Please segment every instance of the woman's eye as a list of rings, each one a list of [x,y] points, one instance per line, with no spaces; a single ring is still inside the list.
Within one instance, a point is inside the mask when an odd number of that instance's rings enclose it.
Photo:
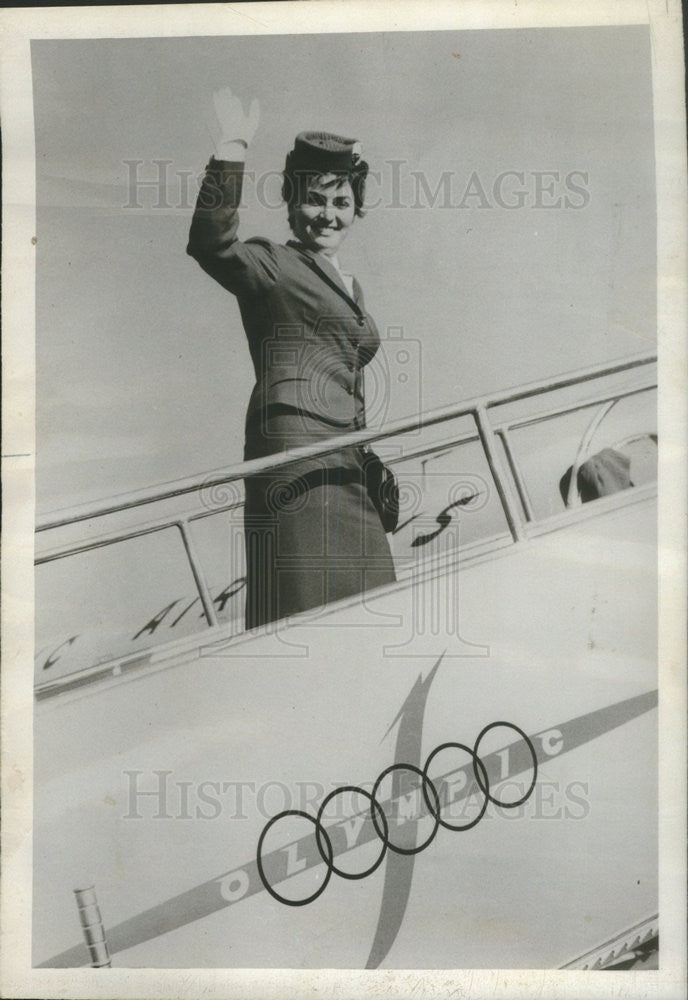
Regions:
[[[344,209],[350,207],[351,203],[349,199],[345,198],[339,198],[341,199],[336,199],[334,203],[336,207]]]

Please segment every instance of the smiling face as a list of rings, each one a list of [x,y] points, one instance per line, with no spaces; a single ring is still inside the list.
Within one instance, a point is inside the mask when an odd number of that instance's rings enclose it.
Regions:
[[[345,176],[333,174],[318,175],[309,183],[305,200],[294,206],[292,226],[296,238],[308,249],[330,256],[336,253],[354,220],[355,214],[355,202],[351,184]]]

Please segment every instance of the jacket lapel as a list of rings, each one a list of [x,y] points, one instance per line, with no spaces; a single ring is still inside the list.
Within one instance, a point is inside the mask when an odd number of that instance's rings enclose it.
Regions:
[[[308,250],[295,241],[288,241],[287,245],[298,251],[305,263],[330,287],[345,300],[358,316],[363,316],[362,310],[357,301],[350,296],[342,283],[336,268],[327,261],[323,256]],[[356,289],[357,282],[354,278],[354,289]]]

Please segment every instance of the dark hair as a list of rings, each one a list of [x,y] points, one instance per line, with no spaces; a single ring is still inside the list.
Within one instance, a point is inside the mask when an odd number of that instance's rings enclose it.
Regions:
[[[320,170],[310,170],[301,166],[295,168],[294,163],[293,151],[287,155],[283,174],[282,197],[287,205],[289,226],[293,229],[294,215],[294,208],[305,201],[310,186],[315,179],[329,174],[333,174],[342,181],[348,180],[351,186],[354,198],[355,216],[362,217],[365,213],[363,208],[365,193],[365,185],[369,167],[365,161],[359,159],[348,171]]]

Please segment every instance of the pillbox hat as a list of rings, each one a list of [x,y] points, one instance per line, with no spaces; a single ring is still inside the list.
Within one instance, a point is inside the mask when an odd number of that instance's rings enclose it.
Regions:
[[[357,140],[326,132],[306,131],[297,134],[290,158],[292,169],[311,170],[321,172],[349,172],[361,158],[361,144]]]

